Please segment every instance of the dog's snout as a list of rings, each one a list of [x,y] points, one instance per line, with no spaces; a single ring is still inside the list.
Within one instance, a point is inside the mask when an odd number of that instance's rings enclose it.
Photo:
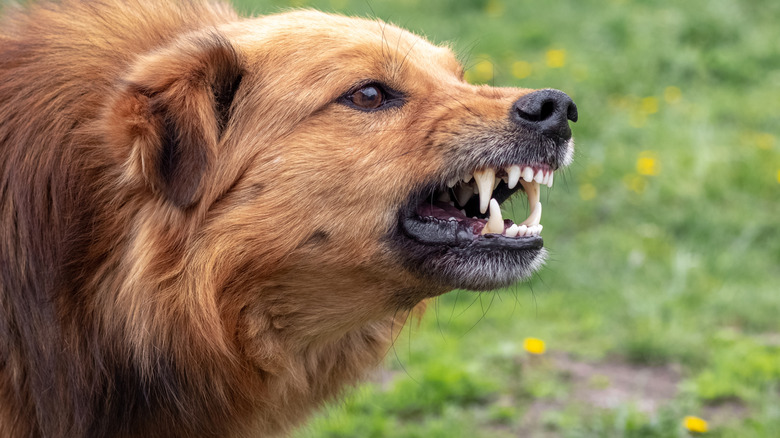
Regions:
[[[545,134],[567,139],[571,137],[571,130],[567,121],[577,122],[578,117],[577,108],[572,99],[565,93],[559,90],[551,89],[544,89],[524,95],[513,104],[510,114],[510,119],[521,127],[535,129]]]

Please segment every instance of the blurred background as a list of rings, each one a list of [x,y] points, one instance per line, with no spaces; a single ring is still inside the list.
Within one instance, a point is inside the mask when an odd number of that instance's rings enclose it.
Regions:
[[[550,191],[543,189],[545,243],[551,254],[547,265],[533,280],[496,293],[451,292],[431,304],[421,323],[408,326],[389,353],[384,372],[331,406],[297,433],[296,437],[682,437],[700,433],[715,437],[780,437],[780,85],[780,3],[776,0],[688,0],[684,1],[578,0],[548,2],[521,0],[235,0],[244,13],[265,14],[298,6],[386,20],[454,48],[467,68],[469,82],[565,90],[578,104],[580,121],[572,126],[577,146],[576,160]],[[516,199],[505,216],[526,217],[525,199]]]

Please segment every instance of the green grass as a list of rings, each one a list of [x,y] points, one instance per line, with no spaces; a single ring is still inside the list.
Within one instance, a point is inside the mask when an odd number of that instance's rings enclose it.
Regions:
[[[245,10],[265,14],[295,5],[383,18],[440,42],[451,43],[469,69],[466,77],[473,82],[534,88],[552,87],[567,91],[577,102],[581,119],[572,127],[577,143],[576,161],[551,191],[543,193],[545,242],[552,255],[546,267],[531,281],[492,295],[454,292],[437,300],[418,327],[404,333],[388,356],[389,382],[364,384],[342,402],[334,404],[298,433],[297,437],[687,437],[682,425],[685,415],[697,415],[710,421],[710,437],[780,437],[780,146],[780,2],[773,0],[608,1],[446,0],[243,2],[238,4]],[[674,367],[680,391],[657,401],[659,406],[648,412],[632,401],[604,408],[577,399],[583,385],[596,393],[616,386],[608,365],[618,362],[636,367],[637,373],[651,367]],[[601,364],[606,371],[583,384],[559,365],[561,356],[578,363]],[[548,354],[531,358],[521,346],[528,335],[546,340]],[[524,216],[523,201],[516,201],[514,218]]]

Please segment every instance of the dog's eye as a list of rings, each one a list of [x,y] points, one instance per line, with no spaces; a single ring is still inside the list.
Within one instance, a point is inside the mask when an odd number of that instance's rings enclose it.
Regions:
[[[401,92],[396,91],[389,87],[377,82],[373,82],[363,85],[357,86],[351,91],[339,98],[337,102],[359,110],[369,112],[378,111],[393,107],[398,107],[404,104],[405,95]]]
[[[362,109],[371,110],[379,108],[385,102],[385,92],[377,85],[371,84],[363,87],[354,92],[349,96],[349,100],[356,106]]]

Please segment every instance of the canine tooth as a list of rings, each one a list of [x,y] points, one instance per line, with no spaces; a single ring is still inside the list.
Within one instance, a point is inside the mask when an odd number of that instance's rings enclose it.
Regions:
[[[522,177],[526,182],[530,182],[532,181],[534,177],[534,173],[532,168],[530,167],[525,167],[522,171]]]
[[[507,180],[507,184],[509,189],[513,189],[517,184],[521,176],[521,168],[517,165],[513,165],[506,169],[508,175]]]
[[[542,170],[538,170],[534,178],[534,181],[541,184],[544,178],[544,174],[543,174]]]
[[[521,227],[516,224],[512,224],[509,228],[506,229],[505,234],[508,237],[516,237],[518,234],[520,228]]]
[[[541,219],[542,211],[542,206],[541,202],[537,202],[528,218],[521,223],[530,227],[531,227],[539,224]]]
[[[539,201],[539,191],[540,193],[539,185],[535,182],[529,182],[521,181],[521,185],[522,185],[525,191],[528,198],[529,207],[533,208]]]
[[[555,174],[551,172],[549,175],[549,179],[547,185],[550,189],[553,185],[554,175]]]
[[[490,199],[489,204],[490,213],[486,224],[482,231],[483,235],[488,233],[495,234],[502,234],[504,231],[504,221],[502,217],[500,208],[498,202],[494,199]]]
[[[457,201],[460,206],[465,206],[466,204],[473,194],[473,190],[471,185],[465,184],[458,184],[454,191]]]
[[[474,179],[476,183],[480,200],[480,212],[485,213],[488,208],[494,187],[493,184],[495,180],[495,171],[489,167],[480,171],[474,171]]]

